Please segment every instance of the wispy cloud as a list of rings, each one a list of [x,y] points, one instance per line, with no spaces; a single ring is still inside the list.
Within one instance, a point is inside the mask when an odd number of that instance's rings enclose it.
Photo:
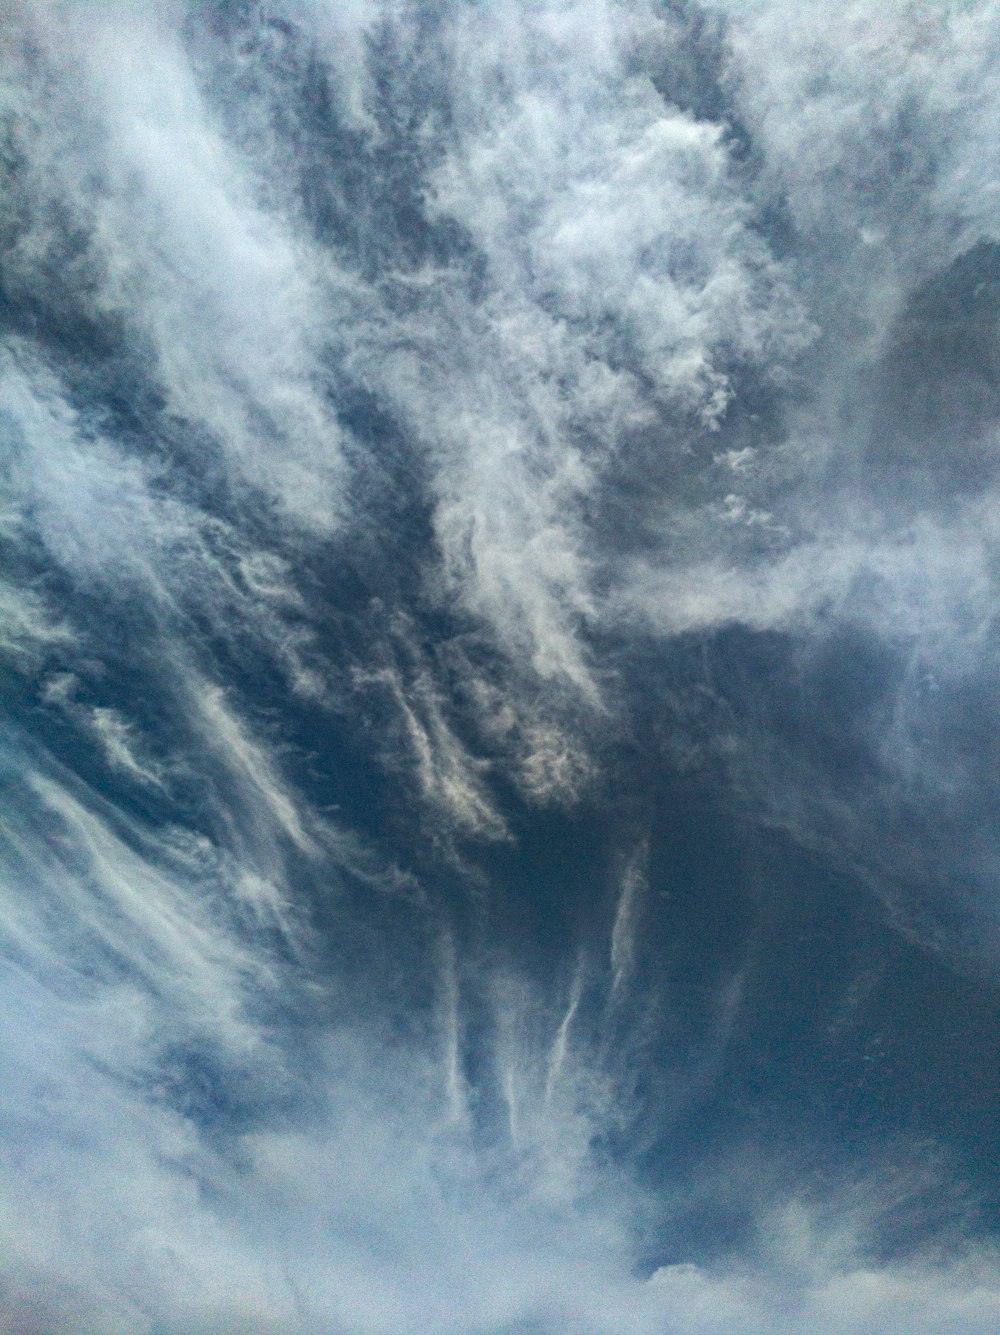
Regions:
[[[994,1332],[1000,1320],[995,1247],[977,1209],[980,1051],[961,1059],[959,1023],[927,1040],[926,1079],[973,1092],[952,1119],[928,1113],[884,1041],[919,1010],[878,990],[898,970],[934,1015],[986,1014],[997,974],[997,418],[998,258],[996,5],[680,4],[579,0],[467,4],[84,5],[24,0],[0,37],[2,663],[8,694],[0,873],[1,1332],[165,1331],[599,1333]],[[908,1174],[897,1166],[932,1141],[948,1167]],[[926,1200],[948,1184],[959,1202],[948,1222]]]

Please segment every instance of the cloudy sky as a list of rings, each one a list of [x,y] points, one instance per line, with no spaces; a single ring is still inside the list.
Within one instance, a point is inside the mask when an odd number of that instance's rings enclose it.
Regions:
[[[0,861],[0,1333],[30,1335],[989,1335],[1000,1328],[1000,734],[1000,4],[983,0],[5,0],[0,3],[0,647],[4,687]]]

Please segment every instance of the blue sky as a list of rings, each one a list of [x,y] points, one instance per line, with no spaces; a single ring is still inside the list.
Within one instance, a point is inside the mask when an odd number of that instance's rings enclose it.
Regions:
[[[98,4],[19,0],[0,41],[0,508],[0,656],[4,682],[0,891],[0,1327],[1,1335],[411,1335],[988,1334],[1000,1326],[997,1254],[1000,946],[998,709],[1000,16],[994,3],[619,3],[608,0]]]

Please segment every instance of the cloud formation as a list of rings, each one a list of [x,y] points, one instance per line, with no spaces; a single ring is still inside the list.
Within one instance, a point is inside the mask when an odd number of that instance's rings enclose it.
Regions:
[[[705,4],[570,0],[159,5],[22,0],[0,42],[0,326],[4,847],[0,869],[0,1331],[193,1335],[201,1331],[652,1335],[992,1331],[998,1326],[991,1070],[998,978],[996,662],[1000,233],[996,179],[996,5]]]

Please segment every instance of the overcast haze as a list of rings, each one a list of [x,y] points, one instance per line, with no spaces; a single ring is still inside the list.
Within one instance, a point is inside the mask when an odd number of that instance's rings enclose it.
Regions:
[[[991,1335],[1000,1329],[1000,1006],[1000,4],[865,0],[530,0],[0,1],[0,647],[4,685],[0,862],[0,1333],[30,1335]]]

